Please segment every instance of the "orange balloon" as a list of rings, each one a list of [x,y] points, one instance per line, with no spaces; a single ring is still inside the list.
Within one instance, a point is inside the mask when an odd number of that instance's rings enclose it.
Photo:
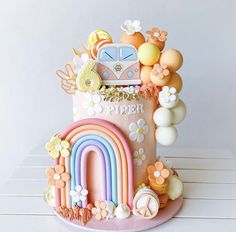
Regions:
[[[178,93],[181,91],[183,84],[181,76],[177,73],[173,73],[171,76],[171,77],[168,83],[167,82],[167,86],[171,88],[172,87],[174,87]]]
[[[145,43],[145,38],[142,33],[138,32],[136,32],[132,35],[129,35],[125,32],[124,32],[121,37],[120,40],[121,43],[130,44],[137,48],[138,50],[138,47],[144,43]]]
[[[140,73],[140,77],[143,84],[147,84],[151,82],[150,76],[152,71],[152,67],[150,66],[141,66]]]
[[[166,64],[171,72],[175,72],[182,66],[183,62],[183,57],[181,53],[178,50],[174,49],[169,49],[165,51],[161,54],[160,60],[160,64]]]

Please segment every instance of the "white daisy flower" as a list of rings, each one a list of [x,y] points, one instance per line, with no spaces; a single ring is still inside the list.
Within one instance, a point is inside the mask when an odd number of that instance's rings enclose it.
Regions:
[[[130,132],[129,137],[131,141],[137,141],[139,143],[143,142],[144,138],[144,136],[148,131],[148,125],[147,127],[146,123],[144,119],[140,119],[136,122],[138,123],[130,123],[129,128]]]
[[[127,33],[128,35],[132,35],[136,32],[140,32],[142,28],[141,27],[140,22],[141,21],[137,20],[132,21],[128,19],[129,20],[125,20],[125,22],[121,25],[121,29]]]
[[[81,56],[75,55],[73,59],[73,69],[76,74],[77,74],[84,64],[85,63],[89,60],[89,55],[87,53],[83,53]]]
[[[175,88],[169,88],[168,86],[164,86],[162,90],[159,94],[159,101],[161,106],[168,108],[172,108],[177,105],[179,98],[178,99],[178,94]]]
[[[77,185],[75,188],[75,190],[71,190],[70,193],[71,196],[73,201],[77,203],[80,201],[85,201],[87,199],[88,191],[87,189],[82,188],[82,186],[81,185]]]
[[[100,95],[95,93],[87,93],[89,92],[85,93],[85,99],[83,103],[83,108],[88,110],[87,111],[88,115],[93,116],[98,113],[101,113],[103,110],[103,108],[100,103],[101,103],[102,99]]]
[[[139,148],[139,150],[134,152],[133,159],[134,157],[134,164],[138,164],[136,165],[141,166],[143,162],[146,158],[146,156],[144,152],[144,149],[143,148]]]

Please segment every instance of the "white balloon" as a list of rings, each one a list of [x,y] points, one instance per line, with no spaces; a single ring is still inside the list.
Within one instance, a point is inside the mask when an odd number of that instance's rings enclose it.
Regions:
[[[158,127],[155,133],[155,136],[158,143],[165,146],[169,146],[173,144],[176,140],[178,135],[177,129],[173,126],[169,126],[171,127]]]
[[[173,124],[177,124],[184,120],[184,119],[186,115],[186,107],[183,101],[181,100],[179,100],[178,104],[173,108],[171,109],[173,116]]]
[[[173,118],[172,113],[169,109],[162,107],[159,108],[154,112],[153,119],[156,125],[158,126],[167,127],[171,125],[172,123]]]

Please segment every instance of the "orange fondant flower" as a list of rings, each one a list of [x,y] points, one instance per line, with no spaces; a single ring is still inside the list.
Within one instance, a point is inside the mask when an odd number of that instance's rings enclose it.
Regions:
[[[106,217],[108,213],[106,209],[106,203],[103,201],[95,201],[95,206],[96,207],[92,208],[92,214],[95,216],[96,220],[101,220],[105,218],[106,218]]]
[[[62,188],[65,187],[65,182],[70,180],[70,174],[65,172],[65,170],[64,166],[60,165],[57,165],[53,168],[49,168],[47,171],[48,180],[48,184],[51,186],[54,186],[58,188]]]
[[[53,136],[48,143],[46,143],[45,147],[47,150],[49,155],[54,159],[59,158],[60,154],[62,157],[66,157],[70,155],[70,144],[69,142],[65,140],[60,140],[62,139],[57,136]]]
[[[155,41],[165,42],[167,39],[167,35],[169,34],[165,31],[162,31],[158,28],[152,28],[152,29],[147,31],[146,34],[150,40]]]
[[[161,161],[158,161],[153,165],[148,166],[147,170],[148,174],[148,178],[150,182],[156,182],[158,184],[163,184],[168,177],[169,177],[170,173],[168,169],[166,169]]]
[[[164,64],[159,65],[161,64],[155,64],[152,71],[152,75],[159,77],[161,79],[162,79],[170,74],[169,69],[168,71],[167,66],[168,65]]]

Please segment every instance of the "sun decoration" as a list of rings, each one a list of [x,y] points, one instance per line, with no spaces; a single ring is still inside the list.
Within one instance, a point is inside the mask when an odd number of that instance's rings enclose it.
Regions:
[[[148,174],[148,178],[150,182],[156,182],[158,184],[164,184],[165,180],[169,177],[170,173],[168,169],[165,168],[163,163],[160,161],[158,161],[153,165],[148,166],[147,170]]]
[[[46,143],[45,147],[48,152],[49,155],[54,159],[56,159],[60,157],[60,156],[64,157],[64,158],[69,156],[70,154],[70,143],[68,141],[64,140],[63,140],[57,136],[53,136],[48,143]]]
[[[57,165],[53,168],[49,168],[46,173],[48,177],[48,185],[51,186],[55,186],[57,188],[61,188],[65,187],[65,182],[70,180],[70,174],[65,172],[65,170],[64,166],[60,165]]]

